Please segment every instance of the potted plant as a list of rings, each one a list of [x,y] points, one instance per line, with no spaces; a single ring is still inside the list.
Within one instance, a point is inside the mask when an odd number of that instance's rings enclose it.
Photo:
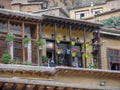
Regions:
[[[48,58],[46,56],[42,56],[42,62],[44,66],[48,66]]]
[[[6,49],[2,56],[2,61],[4,64],[8,64],[11,60],[12,57],[11,56],[8,52]]]
[[[61,41],[59,36],[56,40],[57,43],[59,44]]]
[[[90,46],[89,42],[88,44],[87,42],[85,45],[86,48],[89,48]]]
[[[98,69],[97,65],[92,63],[89,63],[88,66],[88,68],[93,69]]]
[[[13,42],[14,36],[12,34],[8,34],[4,37],[6,37],[6,43],[7,41],[10,46],[12,45],[12,40]]]
[[[35,44],[36,42],[36,45],[40,48],[38,49],[42,49],[42,45],[43,45],[41,37],[40,39],[36,40]]]
[[[72,47],[71,52],[72,57],[76,57],[78,50],[73,48]]]
[[[88,53],[87,54],[86,52],[85,57],[87,60],[90,56],[90,54]]]
[[[27,47],[30,41],[31,40],[27,37],[25,37],[24,40],[24,46]]]
[[[24,62],[23,61],[23,65],[31,65],[30,61],[29,63],[28,60]]]
[[[71,45],[74,46],[75,44],[75,38],[74,36],[71,40]]]
[[[62,48],[58,47],[57,52],[57,54],[62,54],[63,52]]]

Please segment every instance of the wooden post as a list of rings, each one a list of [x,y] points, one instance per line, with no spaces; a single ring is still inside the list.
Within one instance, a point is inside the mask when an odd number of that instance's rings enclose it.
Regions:
[[[71,43],[72,37],[72,28],[70,24],[69,29],[69,35],[70,41]],[[72,60],[73,62],[71,55],[70,58],[70,63],[72,67]],[[70,44],[70,48],[72,48],[72,45]]]
[[[10,34],[10,21],[8,19],[7,24],[7,34]],[[8,46],[8,53],[10,53],[10,46]]]
[[[36,28],[37,40],[39,39],[39,23],[37,23]],[[39,52],[39,47],[37,50],[37,54],[38,66],[40,65],[40,61]]]
[[[39,37],[42,37],[42,29],[41,22],[39,22]],[[40,60],[39,59],[41,65],[42,63],[42,50],[40,50],[39,53],[39,58]]]
[[[8,19],[7,24],[7,33],[10,34],[10,21]]]
[[[24,30],[25,26],[23,21],[22,23],[22,48],[23,60],[23,64],[25,61],[25,54],[24,41],[24,35],[25,33],[24,32],[25,28]]]
[[[83,26],[84,32],[84,53],[86,53],[86,31],[85,26]],[[84,67],[86,68],[87,67],[86,62],[86,58],[84,56]]]
[[[56,36],[57,26],[55,21],[54,26],[54,37],[55,41],[54,46],[54,59],[56,63],[57,66],[58,64],[58,60],[56,52],[56,44],[57,46],[56,40]]]
[[[98,61],[100,65],[99,69],[100,67],[101,69],[101,48],[100,47],[102,46],[99,45],[99,54],[98,52],[99,56]],[[100,44],[100,28],[97,29],[98,39],[98,43]]]

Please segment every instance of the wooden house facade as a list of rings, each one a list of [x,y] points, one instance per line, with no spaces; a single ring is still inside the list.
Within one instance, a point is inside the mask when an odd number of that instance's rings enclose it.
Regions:
[[[89,69],[86,67],[93,68],[101,68],[103,61],[101,64],[100,34],[100,30],[101,24],[88,22],[84,21],[75,20],[67,18],[51,16],[49,15],[44,15],[40,16],[32,14],[25,13],[8,10],[4,9],[0,9],[0,63],[1,61],[0,68],[0,90],[105,90],[103,89],[112,90],[120,90],[119,82],[120,84],[120,72],[116,71],[96,69]],[[42,56],[47,57],[49,63],[51,60],[54,65],[46,64],[50,67],[40,66],[40,65],[44,64]],[[8,64],[3,64],[6,54],[7,50],[7,59],[9,55],[9,60]],[[29,38],[28,42],[26,47],[25,39]],[[72,55],[73,51],[75,53]],[[27,66],[26,64],[31,64]],[[5,57],[3,60],[3,56]],[[60,50],[60,52],[57,51]],[[20,65],[24,64],[26,65]]]

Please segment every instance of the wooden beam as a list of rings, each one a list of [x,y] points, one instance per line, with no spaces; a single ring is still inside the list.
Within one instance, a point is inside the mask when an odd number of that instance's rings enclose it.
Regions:
[[[43,90],[48,90],[47,86],[45,86]]]
[[[57,85],[54,89],[55,90],[59,89],[58,88]]]
[[[68,90],[65,86],[64,90]]]
[[[17,84],[15,82],[13,85],[9,90],[16,90],[17,86]]]
[[[22,89],[23,90],[29,90],[30,85],[24,85]]]
[[[3,90],[5,86],[5,83],[3,82],[0,88],[0,90]]]
[[[23,21],[22,24],[22,49],[23,61],[24,64],[25,60],[25,52],[24,43],[24,39],[25,31],[24,33],[25,29],[25,26]]]
[[[4,89],[8,83],[3,82],[0,88],[0,90],[4,90]]]
[[[23,21],[24,20],[19,21],[21,20],[17,20],[9,19],[9,21],[11,22],[22,23]],[[36,24],[38,23],[36,22],[24,21],[24,23],[29,24],[37,25]],[[7,21],[8,19],[2,18],[0,16],[0,20],[4,20]]]
[[[34,85],[36,86],[32,89],[35,90],[39,90],[39,86],[38,85]]]

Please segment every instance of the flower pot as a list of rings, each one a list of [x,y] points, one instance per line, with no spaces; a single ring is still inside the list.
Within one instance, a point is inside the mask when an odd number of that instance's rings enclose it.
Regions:
[[[75,41],[72,41],[71,44],[73,47],[75,45]]]
[[[58,38],[56,41],[59,45],[60,41]]]
[[[58,49],[57,54],[61,54],[62,52],[63,51],[59,50]]]
[[[76,57],[76,53],[74,51],[72,54],[72,57]]]
[[[87,49],[88,47],[89,49],[90,45],[88,43],[85,45]]]
[[[91,56],[88,54],[89,53],[85,54],[85,58],[87,59]]]

